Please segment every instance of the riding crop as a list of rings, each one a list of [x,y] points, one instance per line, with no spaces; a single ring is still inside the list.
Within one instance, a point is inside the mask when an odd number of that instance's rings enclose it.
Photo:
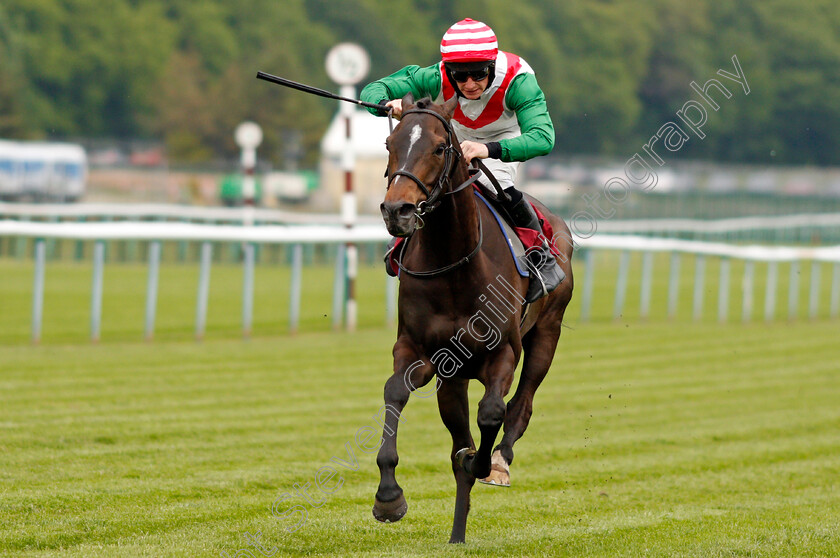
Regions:
[[[260,79],[301,91],[328,98],[353,103],[368,108],[372,108],[382,110],[387,110],[387,108],[378,104],[366,102],[356,99],[340,96],[328,91],[296,82],[274,75],[259,71],[256,77]]]

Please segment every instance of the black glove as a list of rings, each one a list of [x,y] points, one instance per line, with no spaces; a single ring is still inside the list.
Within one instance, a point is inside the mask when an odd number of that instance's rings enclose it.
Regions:
[[[382,108],[379,109],[379,116],[387,116],[389,112],[390,108],[386,104],[390,101],[387,99],[383,99],[378,103]]]

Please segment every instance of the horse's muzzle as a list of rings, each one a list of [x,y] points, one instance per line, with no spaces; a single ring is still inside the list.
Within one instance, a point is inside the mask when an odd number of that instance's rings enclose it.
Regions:
[[[393,236],[402,237],[410,235],[414,232],[416,225],[416,205],[411,203],[401,201],[393,202],[384,201],[380,206],[380,210],[388,232]]]

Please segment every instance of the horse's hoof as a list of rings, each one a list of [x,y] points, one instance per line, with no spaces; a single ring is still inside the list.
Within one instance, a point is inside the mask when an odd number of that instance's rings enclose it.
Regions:
[[[407,513],[407,503],[403,493],[399,497],[393,501],[389,502],[382,502],[376,498],[372,512],[375,519],[381,522],[386,523],[399,521]]]
[[[510,476],[509,467],[501,453],[497,449],[492,456],[491,461],[491,471],[489,475],[482,479],[478,479],[481,483],[495,486],[506,487],[510,487]]]
[[[478,479],[480,483],[481,483],[493,486],[506,487],[510,487],[510,478],[509,473],[491,468],[491,473],[486,477],[482,479]]]

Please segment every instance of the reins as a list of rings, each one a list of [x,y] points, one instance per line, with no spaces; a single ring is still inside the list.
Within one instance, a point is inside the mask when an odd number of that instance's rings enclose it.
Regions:
[[[396,261],[400,270],[410,276],[417,278],[431,278],[439,276],[449,272],[470,262],[479,251],[483,243],[483,226],[480,214],[478,214],[479,224],[479,238],[477,244],[470,254],[453,263],[443,267],[429,271],[414,271],[407,268],[402,264],[402,259],[407,239]]]

